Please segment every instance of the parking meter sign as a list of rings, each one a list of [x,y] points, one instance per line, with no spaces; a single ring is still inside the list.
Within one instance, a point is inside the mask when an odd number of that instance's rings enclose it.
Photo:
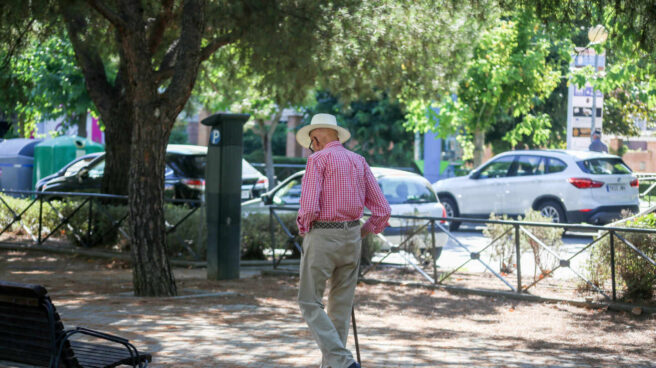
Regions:
[[[214,146],[219,144],[221,137],[220,130],[218,129],[213,129],[211,132],[210,140],[210,144]]]

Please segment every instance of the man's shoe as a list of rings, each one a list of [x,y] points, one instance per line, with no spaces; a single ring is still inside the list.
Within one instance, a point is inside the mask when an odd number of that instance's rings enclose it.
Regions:
[[[348,367],[349,368],[361,368],[360,364],[356,362],[355,362]]]

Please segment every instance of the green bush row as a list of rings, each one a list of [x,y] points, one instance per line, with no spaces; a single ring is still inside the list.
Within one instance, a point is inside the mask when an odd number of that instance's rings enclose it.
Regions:
[[[114,205],[101,203],[97,200],[93,200],[91,221],[89,221],[89,203],[82,205],[83,199],[69,199],[64,201],[54,200],[49,202],[44,201],[42,207],[41,234],[43,239],[54,231],[48,239],[65,239],[78,246],[93,246],[109,248],[126,252],[129,248],[129,241],[125,236],[129,234],[127,217],[121,223],[120,230],[113,230],[112,226],[128,214],[128,208],[124,205]],[[197,259],[204,259],[206,254],[207,228],[204,206],[189,214],[194,208],[166,203],[164,209],[167,227],[170,229],[187,216],[175,229],[167,234],[167,251],[170,256]],[[32,203],[19,220],[14,222],[6,231],[22,238],[30,234],[38,239],[39,223],[39,200],[32,204],[33,199],[0,195],[4,203],[0,203],[0,230],[10,224],[12,220]],[[266,250],[271,250],[271,235],[269,229],[269,214],[252,214],[242,219],[242,236],[241,251],[243,259],[266,259]],[[276,221],[274,225],[275,247],[281,249],[290,246],[287,235]],[[295,236],[296,241],[301,245],[301,238],[296,235],[295,213],[278,214],[284,224]],[[69,218],[66,224],[60,225],[64,218]],[[300,254],[294,250],[294,255]]]

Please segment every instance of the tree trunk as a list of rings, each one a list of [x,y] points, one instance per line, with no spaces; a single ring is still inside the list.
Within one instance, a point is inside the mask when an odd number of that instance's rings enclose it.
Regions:
[[[275,174],[273,158],[272,145],[273,136],[282,115],[282,110],[279,110],[274,114],[268,127],[261,121],[258,122],[259,125],[265,158],[265,174],[268,180],[268,189],[270,190],[274,188],[275,184]]]
[[[273,164],[272,141],[273,135],[271,132],[271,128],[267,131],[266,129],[262,139],[264,147],[265,161],[265,173],[268,179],[269,190],[273,189],[275,185],[275,173]]]
[[[106,149],[105,168],[101,188],[102,193],[121,195],[128,195],[128,180],[129,180],[127,167],[131,161],[130,144],[132,137],[132,121],[128,109],[117,109],[113,113],[108,115],[105,119],[105,129]]]
[[[76,113],[72,114],[71,119],[78,128],[77,131],[77,136],[86,138],[88,134],[87,133],[86,125],[87,119],[87,113],[85,112],[84,114],[80,113]]]
[[[135,296],[173,296],[177,294],[175,282],[166,253],[166,232],[163,203],[163,194],[165,159],[166,148],[172,122],[163,122],[158,119],[146,119],[140,111],[136,111],[137,122],[135,122],[133,130],[133,143],[131,149],[129,200],[131,250],[133,262],[133,283]]]
[[[206,3],[201,0],[185,0],[182,4],[182,11],[176,23],[172,18],[174,2],[164,1],[162,13],[154,20],[147,19],[144,4],[135,1],[123,0],[109,7],[103,2],[62,1],[62,10],[77,59],[85,76],[87,88],[108,129],[107,165],[103,188],[109,192],[120,193],[127,187],[130,222],[130,235],[133,264],[133,283],[135,296],[171,296],[176,294],[176,286],[166,253],[166,232],[163,203],[163,194],[166,147],[174,121],[189,98],[194,85],[199,63],[219,48],[231,41],[230,37],[219,37],[203,48],[201,42],[205,28],[204,12]],[[84,11],[91,8],[111,24],[107,31],[115,32],[119,58],[119,71],[113,84],[108,76],[99,49],[89,34],[94,27]],[[164,43],[166,29],[172,29],[180,37],[172,43]],[[158,67],[152,64],[159,50],[164,52]],[[120,175],[129,165],[129,176]]]
[[[474,167],[478,167],[483,163],[484,153],[485,135],[485,131],[477,128],[474,132],[474,148],[473,153],[474,163]]]

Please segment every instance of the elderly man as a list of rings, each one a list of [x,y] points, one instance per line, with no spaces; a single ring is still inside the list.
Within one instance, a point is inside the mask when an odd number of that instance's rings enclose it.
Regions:
[[[334,116],[329,114],[316,114],[310,124],[300,129],[296,136],[298,143],[314,152],[308,159],[302,187],[297,223],[300,234],[304,237],[298,298],[299,306],[312,334],[322,353],[322,368],[359,368],[350,351],[345,348],[349,329],[350,317],[358,274],[362,237],[369,233],[379,233],[386,227],[391,210],[366,161],[363,157],[344,148],[341,144],[350,138],[350,133],[338,125]],[[322,303],[326,281],[330,283],[326,312]],[[365,224],[361,226],[359,221],[363,214],[364,206],[370,210],[371,215]]]

